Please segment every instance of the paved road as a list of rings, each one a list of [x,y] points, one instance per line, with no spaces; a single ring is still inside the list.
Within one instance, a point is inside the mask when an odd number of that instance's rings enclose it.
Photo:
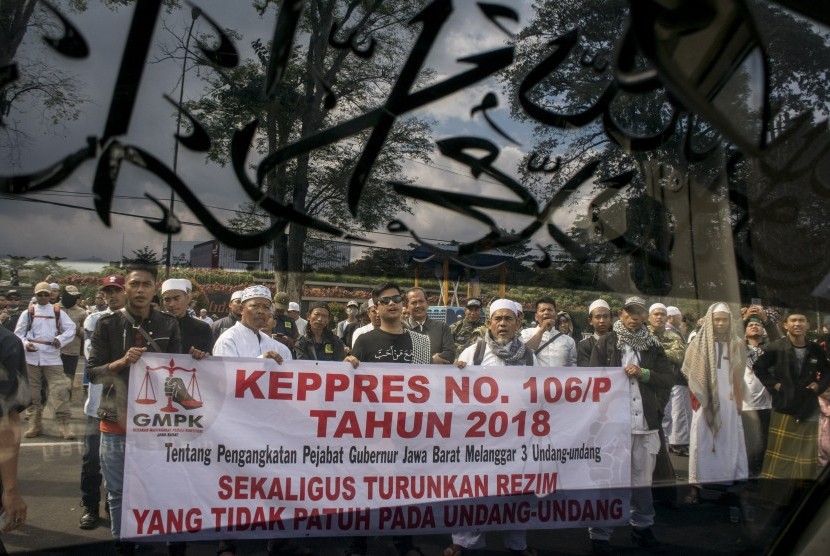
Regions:
[[[4,536],[3,541],[11,553],[74,554],[112,554],[108,522],[103,521],[99,528],[87,532],[78,528],[80,514],[79,473],[82,450],[81,441],[67,442],[56,438],[56,425],[54,419],[45,419],[46,435],[36,439],[24,439],[20,460],[21,488],[29,507],[29,522],[17,531]],[[664,545],[666,554],[755,554],[761,551],[747,540],[749,535],[763,545],[761,535],[773,530],[765,525],[766,516],[756,511],[756,522],[735,524],[730,522],[728,505],[717,500],[719,493],[705,490],[703,504],[674,508],[658,504],[655,534]],[[529,540],[542,556],[556,554],[585,554],[591,552],[585,529],[551,531],[530,531]],[[346,539],[313,539],[305,543],[319,556],[342,556],[348,543]],[[426,556],[438,556],[449,543],[448,535],[427,535],[418,538],[418,544]],[[639,554],[630,544],[628,529],[621,527],[615,531],[612,543],[620,548],[620,554]],[[390,538],[376,537],[370,541],[370,556],[393,554]],[[488,538],[489,549],[478,552],[481,556],[505,555],[498,533],[489,533]],[[262,540],[241,543],[239,554],[265,554],[265,544]],[[72,427],[80,434],[85,424],[80,402],[77,398],[73,405]],[[215,543],[193,543],[187,554],[215,555]],[[162,543],[142,546],[140,554],[166,554],[166,549]],[[688,458],[673,458],[676,471],[681,478],[686,478]],[[677,490],[679,496],[684,495],[685,485]]]

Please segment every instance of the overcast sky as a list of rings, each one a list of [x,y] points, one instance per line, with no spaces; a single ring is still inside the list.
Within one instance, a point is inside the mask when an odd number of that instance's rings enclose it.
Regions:
[[[41,169],[84,146],[87,136],[101,136],[132,14],[132,7],[113,11],[91,1],[84,13],[66,13],[89,43],[90,57],[78,61],[64,58],[44,46],[37,29],[31,29],[16,57],[22,71],[28,71],[34,59],[71,75],[84,102],[79,119],[52,125],[38,101],[16,104],[9,116],[21,132],[17,146],[2,145],[2,173],[18,175]],[[139,218],[112,215],[112,228],[105,227],[95,212],[82,209],[93,207],[91,192],[96,161],[87,161],[63,183],[49,191],[27,197],[71,205],[67,207],[0,199],[0,213],[6,232],[0,236],[0,255],[56,255],[75,260],[93,257],[112,261],[146,244],[160,252],[165,239]],[[531,130],[509,121],[509,112],[501,84],[493,78],[431,105],[417,114],[435,120],[433,140],[459,135],[472,135],[487,138],[503,148],[495,166],[513,176],[519,161],[529,147]],[[180,62],[168,60],[147,65],[129,131],[121,141],[138,146],[172,165],[175,119],[172,107],[162,98],[164,94],[178,97],[177,85],[181,70]],[[455,12],[440,36],[427,63],[440,79],[469,68],[454,60],[503,46],[506,35],[484,18],[473,0],[454,0]],[[203,155],[179,149],[179,174],[216,216],[226,219],[244,196],[230,168],[207,163]],[[243,38],[235,43],[244,57],[251,57],[250,42],[258,37],[267,42],[271,35],[275,14],[273,10],[260,18],[246,0],[230,2],[201,0],[194,2],[222,26],[239,31]],[[488,178],[475,180],[466,168],[434,152],[432,166],[411,162],[406,164],[407,175],[421,185],[461,191],[477,190],[484,195],[499,195],[505,190]],[[483,227],[455,213],[420,203],[403,220],[424,237],[439,240],[471,240],[487,232]],[[119,177],[113,211],[157,217],[161,212],[143,197],[146,192],[166,201],[170,189],[153,176],[125,163]],[[491,130],[480,115],[471,118],[470,111],[488,91],[499,95],[499,106],[490,116],[523,144],[511,145]],[[189,6],[183,10],[163,14],[165,27],[183,34],[190,22]],[[150,60],[162,57],[161,45],[172,42],[170,32],[157,23]],[[206,83],[193,71],[186,78],[185,98],[196,98],[202,94]],[[410,237],[375,233],[370,236],[380,246],[403,247]],[[206,230],[199,226],[186,226],[176,240],[210,239]],[[530,16],[529,2],[507,2],[521,11],[521,24],[505,21],[507,27],[517,32]],[[504,227],[521,228],[529,220],[495,214]],[[198,222],[179,202],[176,210],[181,220]],[[196,26],[196,34],[210,31],[200,19]]]

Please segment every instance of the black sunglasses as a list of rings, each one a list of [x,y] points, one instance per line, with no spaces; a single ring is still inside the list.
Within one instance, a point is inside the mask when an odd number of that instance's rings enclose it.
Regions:
[[[378,305],[387,305],[391,303],[397,304],[402,302],[403,298],[401,295],[396,295],[392,296],[388,296],[378,297]]]

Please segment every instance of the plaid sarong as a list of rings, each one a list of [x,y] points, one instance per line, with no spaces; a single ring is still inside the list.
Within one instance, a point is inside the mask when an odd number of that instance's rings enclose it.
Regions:
[[[767,479],[761,489],[761,497],[781,505],[789,503],[794,490],[804,486],[804,482],[815,480],[819,472],[818,459],[818,423],[814,421],[798,421],[792,416],[773,411],[770,424],[768,443],[760,479]],[[784,479],[777,481],[769,481],[768,479]]]

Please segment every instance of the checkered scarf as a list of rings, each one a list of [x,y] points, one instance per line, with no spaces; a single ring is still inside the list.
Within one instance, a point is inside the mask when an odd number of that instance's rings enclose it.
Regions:
[[[429,338],[427,335],[421,334],[405,328],[405,333],[409,334],[412,341],[412,346],[413,352],[412,359],[412,363],[422,365],[432,363],[431,352],[431,346]]]
[[[617,344],[618,349],[622,350],[623,346],[627,345],[638,352],[647,350],[652,347],[663,347],[658,338],[651,334],[645,326],[643,326],[634,332],[629,331],[623,324],[621,320],[616,320],[613,326],[613,330],[616,334],[618,339]]]
[[[523,342],[515,338],[505,345],[498,344],[493,338],[491,331],[489,329],[485,336],[485,341],[492,352],[509,366],[520,365],[524,365],[526,358],[526,347]]]

